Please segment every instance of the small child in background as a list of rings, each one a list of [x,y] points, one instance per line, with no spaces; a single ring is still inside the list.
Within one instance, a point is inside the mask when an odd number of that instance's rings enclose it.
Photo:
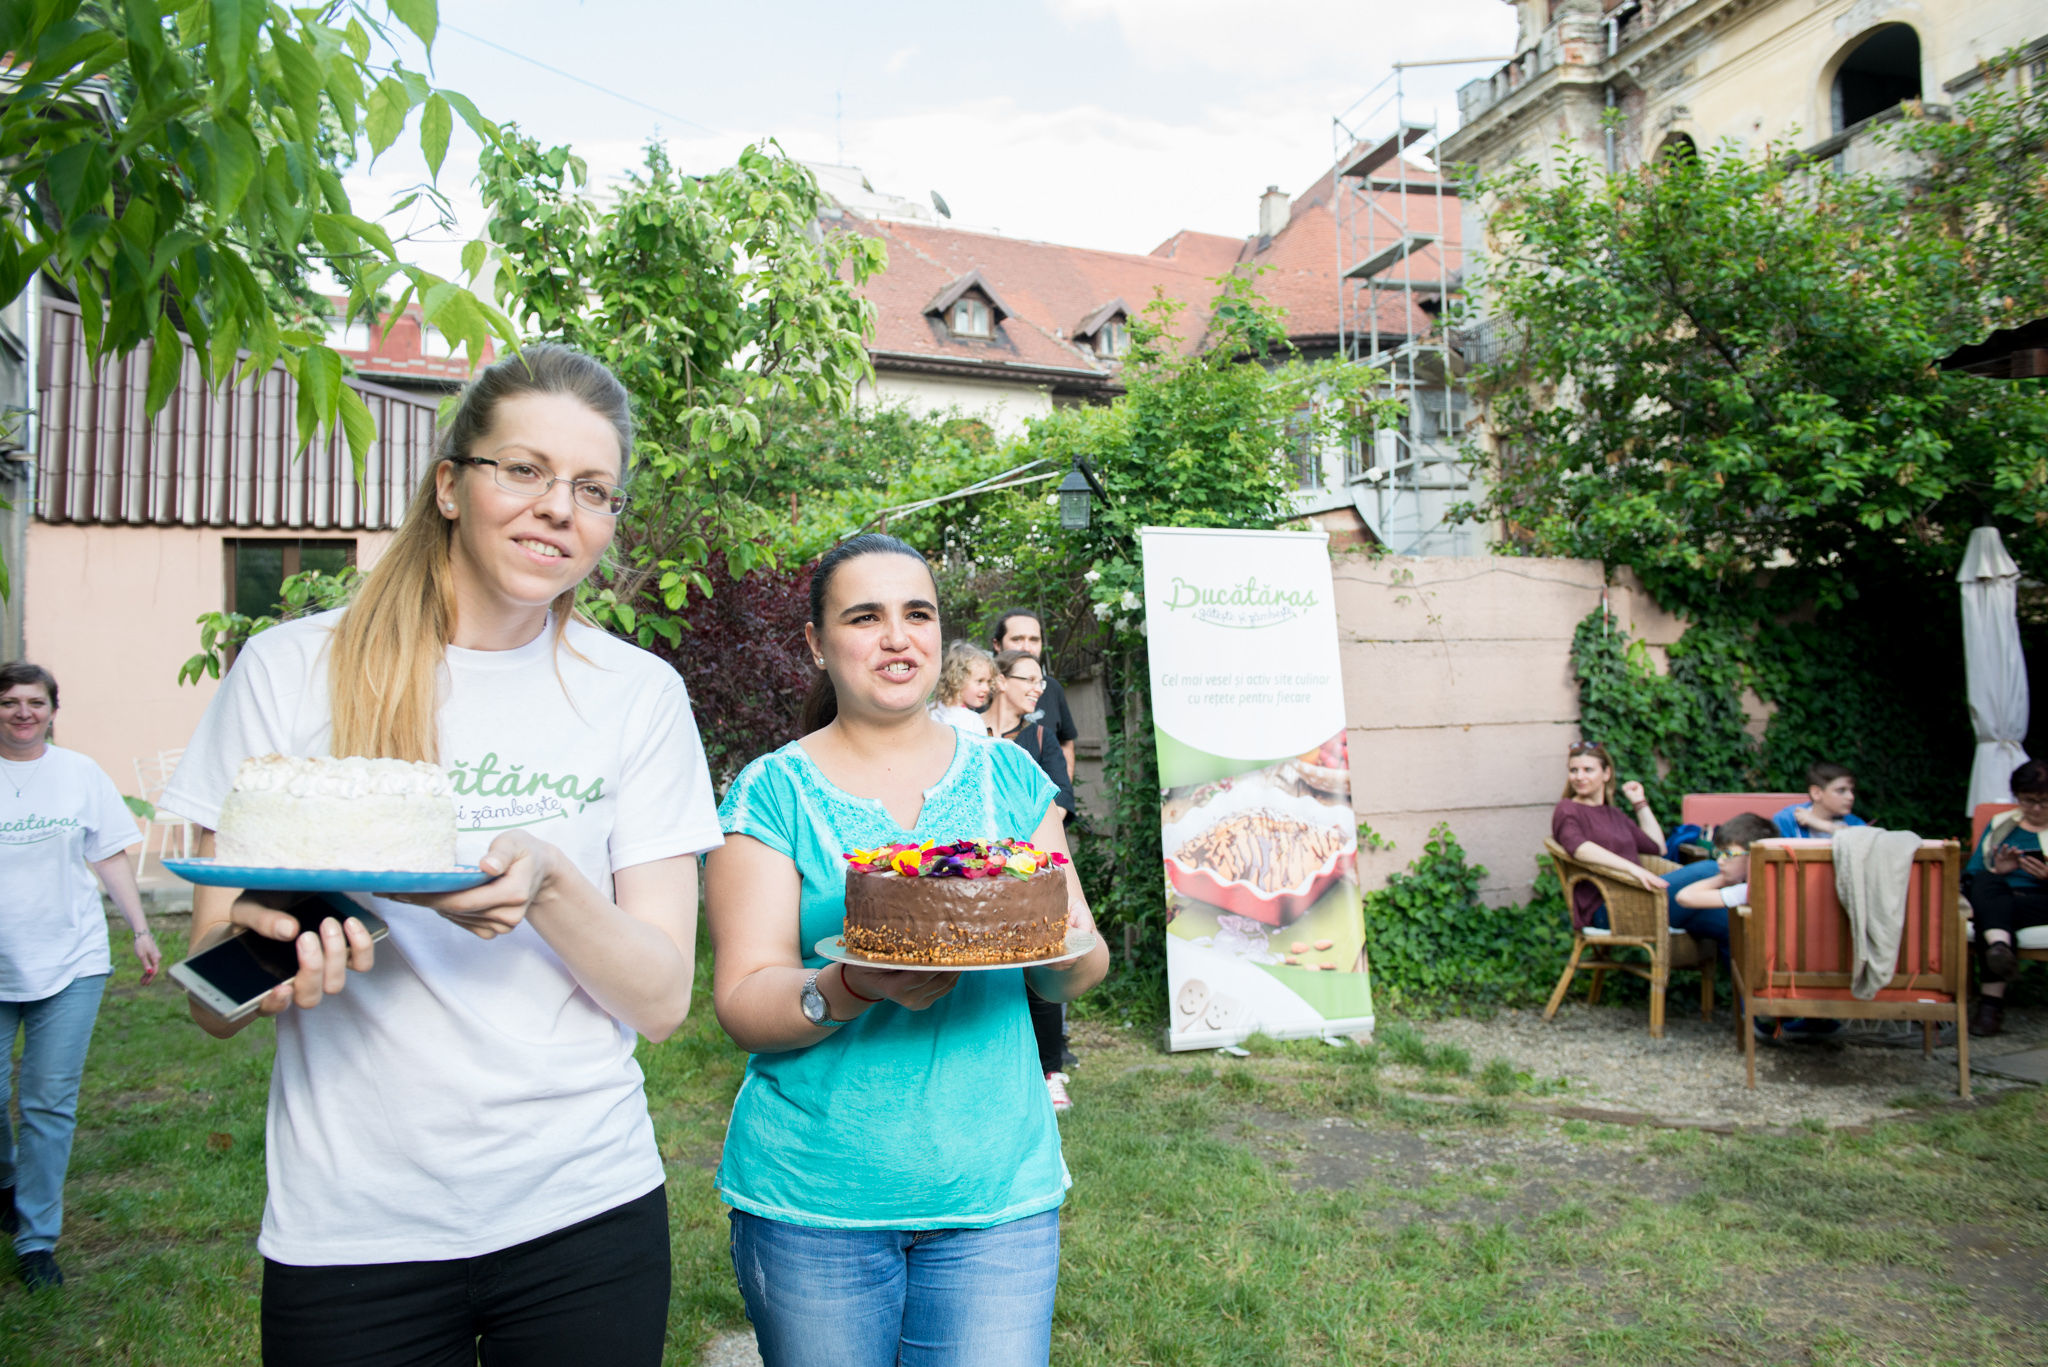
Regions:
[[[1808,838],[1831,839],[1834,833],[1847,827],[1867,825],[1864,820],[1853,813],[1856,796],[1855,778],[1849,770],[1840,764],[1821,762],[1809,768],[1809,802],[1785,807],[1772,818],[1778,836],[1785,838]]]
[[[992,734],[984,711],[989,703],[996,671],[990,654],[967,640],[955,640],[945,647],[938,684],[928,708],[936,718],[969,735],[986,738]]]

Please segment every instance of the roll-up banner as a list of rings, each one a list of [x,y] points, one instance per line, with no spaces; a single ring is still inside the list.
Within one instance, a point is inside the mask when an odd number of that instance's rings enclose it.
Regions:
[[[1167,898],[1170,1047],[1177,1050],[1233,1045],[1258,1032],[1276,1038],[1329,1036],[1371,1030],[1373,1021],[1356,866],[1357,847],[1327,535],[1318,533],[1148,528],[1141,535]]]

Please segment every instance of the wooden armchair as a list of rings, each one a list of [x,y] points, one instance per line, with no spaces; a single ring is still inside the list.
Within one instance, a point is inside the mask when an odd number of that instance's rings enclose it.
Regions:
[[[1571,857],[1552,839],[1544,844],[1564,887],[1568,910],[1574,904],[1576,887],[1587,882],[1597,888],[1608,912],[1609,930],[1575,929],[1571,957],[1544,1011],[1544,1020],[1552,1020],[1576,973],[1583,968],[1593,974],[1588,1002],[1597,1005],[1606,972],[1628,972],[1650,981],[1650,1034],[1657,1039],[1664,1035],[1666,993],[1671,969],[1697,969],[1700,973],[1702,1019],[1712,1021],[1716,949],[1669,927],[1667,895]],[[1618,947],[1641,948],[1649,954],[1649,964],[1614,959],[1612,951]],[[1653,855],[1640,859],[1645,869],[1663,876],[1679,867]]]
[[[1853,957],[1849,920],[1836,895],[1832,844],[1818,840],[1760,840],[1751,850],[1748,905],[1730,917],[1733,970],[1740,1007],[1737,1025],[1746,1055],[1749,1087],[1755,1087],[1755,1019],[1758,1015],[1920,1021],[1929,1053],[1936,1023],[1954,1023],[1957,1033],[1959,1096],[1969,1097],[1968,973],[1967,930],[1957,897],[1962,855],[1957,841],[1923,841],[1915,856],[1894,976],[1872,1001],[1857,1000],[1850,991]]]

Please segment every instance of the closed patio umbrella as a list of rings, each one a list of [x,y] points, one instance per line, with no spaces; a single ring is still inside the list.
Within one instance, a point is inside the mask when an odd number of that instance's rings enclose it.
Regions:
[[[2027,674],[2017,622],[2018,570],[1995,527],[1983,526],[1972,531],[1958,576],[1962,600],[1967,694],[1977,744],[1964,812],[1986,802],[2011,802],[2010,775],[2028,757],[2022,745],[2028,727],[2030,703]]]

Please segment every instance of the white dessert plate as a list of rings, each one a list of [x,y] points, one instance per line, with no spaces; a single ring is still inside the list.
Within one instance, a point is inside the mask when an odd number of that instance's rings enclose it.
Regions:
[[[489,881],[489,876],[474,866],[460,866],[444,871],[392,871],[290,868],[229,865],[207,858],[163,859],[163,867],[189,882],[200,885],[262,890],[396,894],[431,894],[465,890]]]
[[[955,964],[923,964],[873,959],[847,948],[841,935],[818,941],[813,953],[832,961],[874,968],[930,972],[972,971],[1021,968],[1065,963],[1089,953],[1099,942],[1095,933],[1081,930],[1069,930],[1062,954],[1038,959],[992,963]]]

